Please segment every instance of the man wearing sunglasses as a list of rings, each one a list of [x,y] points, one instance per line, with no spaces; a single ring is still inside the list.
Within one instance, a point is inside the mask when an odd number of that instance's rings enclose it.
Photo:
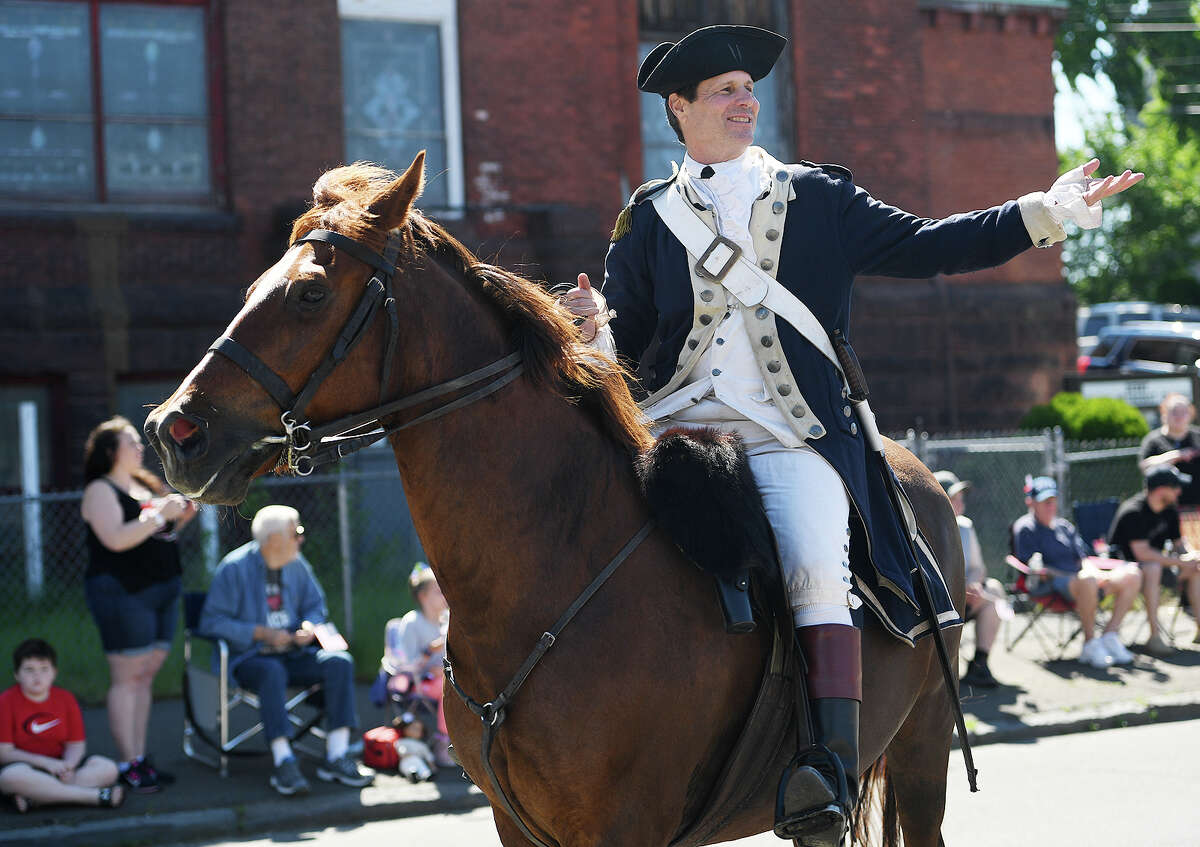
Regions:
[[[285,704],[287,686],[322,683],[328,724],[326,759],[317,769],[318,778],[360,788],[372,783],[374,776],[360,769],[347,753],[352,731],[357,725],[352,657],[344,650],[321,649],[313,629],[329,621],[325,597],[301,548],[305,536],[298,512],[289,506],[269,505],[257,512],[251,526],[253,540],[226,555],[214,576],[201,617],[199,630],[204,636],[225,639],[230,647],[229,671],[238,685],[258,694],[265,737],[269,740],[275,767],[269,782],[280,794],[289,795],[308,792],[309,784],[301,772],[289,742],[290,725]]]

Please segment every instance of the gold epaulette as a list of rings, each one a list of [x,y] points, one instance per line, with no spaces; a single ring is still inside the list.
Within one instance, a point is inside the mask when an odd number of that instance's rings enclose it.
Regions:
[[[632,223],[632,205],[628,205],[622,209],[617,218],[610,239],[611,244],[621,239],[631,231]]]

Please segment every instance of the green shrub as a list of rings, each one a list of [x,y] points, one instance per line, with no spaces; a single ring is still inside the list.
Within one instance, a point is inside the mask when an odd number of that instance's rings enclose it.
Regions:
[[[1143,437],[1150,429],[1141,413],[1134,407],[1122,400],[1111,398],[1083,398],[1081,394],[1074,392],[1060,392],[1054,396],[1049,404],[1034,406],[1020,422],[1019,428],[1037,430],[1058,426],[1062,428],[1065,437],[1072,440],[1127,439]]]

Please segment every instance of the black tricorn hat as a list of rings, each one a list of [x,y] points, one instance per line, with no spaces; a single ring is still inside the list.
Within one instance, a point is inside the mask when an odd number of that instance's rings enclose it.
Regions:
[[[785,37],[759,27],[730,25],[716,25],[695,30],[675,43],[667,42],[657,45],[644,59],[639,69],[637,83],[640,90],[665,96],[689,85],[734,70],[746,71],[755,82],[766,76],[774,65],[787,41]]]

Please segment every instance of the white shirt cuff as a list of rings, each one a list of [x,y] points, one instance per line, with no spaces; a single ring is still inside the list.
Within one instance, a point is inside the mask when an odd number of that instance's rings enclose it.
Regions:
[[[1033,192],[1017,199],[1021,215],[1032,242],[1036,247],[1045,248],[1066,239],[1066,232],[1060,221],[1051,214],[1045,200],[1046,194],[1042,192]]]
[[[585,343],[590,347],[615,359],[616,357],[615,343],[610,325],[606,324],[600,327],[591,341]]]

